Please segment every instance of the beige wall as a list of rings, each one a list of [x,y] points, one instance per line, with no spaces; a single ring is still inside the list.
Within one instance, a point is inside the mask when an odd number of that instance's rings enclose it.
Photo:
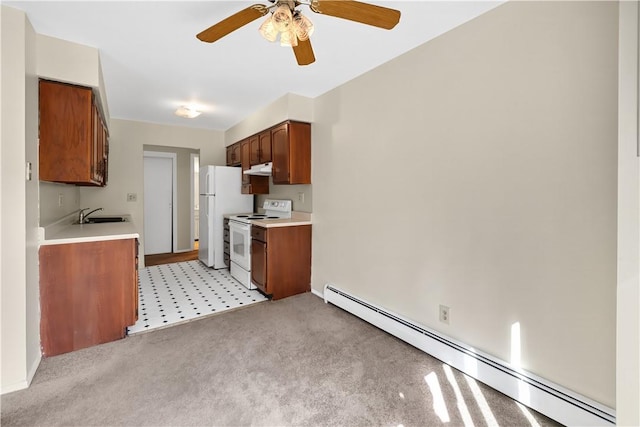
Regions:
[[[26,387],[34,374],[40,359],[39,343],[39,296],[37,254],[38,200],[36,164],[37,122],[37,85],[35,77],[35,33],[23,12],[0,5],[1,35],[1,56],[2,70],[0,82],[1,97],[0,114],[1,127],[0,164],[0,268],[1,308],[1,387],[3,393]],[[25,165],[27,161],[34,165],[33,181],[25,182]]]
[[[286,94],[265,107],[257,111],[253,114],[234,126],[228,129],[225,133],[225,145],[227,146],[232,144],[277,124],[290,119],[305,122],[313,122],[313,100],[299,95],[291,94]]]
[[[37,39],[37,76],[44,78],[86,86],[94,88],[103,110],[107,124],[109,121],[109,113],[100,60],[100,54],[98,49],[60,39],[38,34]]]
[[[504,360],[520,364],[523,368],[615,408],[617,45],[617,3],[588,2],[513,2],[502,6],[316,99],[313,132],[313,190],[314,228],[312,288],[319,290],[328,282]],[[511,327],[520,323],[522,360],[511,360]],[[450,326],[438,322],[438,304],[451,307]]]
[[[144,219],[143,168],[143,150],[145,145],[185,148],[200,151],[200,165],[224,165],[226,162],[223,132],[131,121],[112,118],[110,129],[109,184],[104,188],[80,188],[80,198],[82,206],[100,206],[105,208],[105,212],[130,214],[141,235],[141,243],[143,244]],[[127,193],[137,193],[137,202],[127,202]],[[141,247],[141,253],[145,252]]]
[[[186,251],[192,249],[191,232],[191,214],[192,210],[191,199],[191,185],[194,178],[191,172],[191,154],[199,154],[199,150],[187,148],[167,147],[152,145],[143,145],[143,151],[151,151],[171,153],[176,153],[177,185],[177,201],[176,205],[177,209],[177,251]]]
[[[39,183],[40,203],[39,209],[40,211],[40,225],[44,227],[60,219],[65,216],[78,211],[80,208],[80,187],[73,185],[42,181]],[[59,202],[62,197],[62,206]]]

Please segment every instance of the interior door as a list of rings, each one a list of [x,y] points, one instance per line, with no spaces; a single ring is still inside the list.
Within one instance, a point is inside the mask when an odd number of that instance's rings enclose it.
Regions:
[[[168,253],[172,252],[172,205],[173,159],[164,157],[150,157],[144,156],[144,245],[145,255]]]

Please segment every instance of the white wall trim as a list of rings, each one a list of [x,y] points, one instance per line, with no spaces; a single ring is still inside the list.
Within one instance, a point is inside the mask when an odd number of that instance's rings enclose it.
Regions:
[[[5,394],[25,389],[29,387],[42,360],[42,355],[38,354],[32,365],[27,372],[27,376],[25,380],[12,384],[7,385],[3,385],[2,389],[0,393],[4,395]]]
[[[640,343],[640,160],[639,156],[640,94],[639,67],[640,53],[640,8],[637,1],[620,1],[619,6],[618,101],[618,165],[617,230],[617,295],[616,318],[616,399],[617,421],[619,425],[640,426]]]
[[[323,292],[317,291],[317,290],[312,288],[311,290],[311,294],[312,293],[320,298],[322,298],[324,301],[324,296]]]
[[[178,198],[177,191],[177,154],[175,153],[151,151],[145,151],[143,153],[143,157],[170,158],[172,161],[172,252],[176,253],[178,244],[177,231],[177,202]]]
[[[329,302],[349,312],[449,365],[521,403],[565,425],[586,426],[611,426],[615,424],[615,411],[607,407],[545,379],[473,348],[436,331],[425,327],[388,310],[365,301],[331,284],[326,284],[324,288],[325,302]]]
[[[27,373],[27,384],[30,385],[41,362],[42,358],[42,354],[40,353],[34,361],[32,365],[29,369]]]
[[[194,189],[195,183],[195,172],[194,163],[196,158],[200,159],[199,158],[199,154],[191,153],[190,156],[190,214],[190,249],[194,251],[195,229],[195,187]]]
[[[5,394],[21,390],[28,388],[29,384],[29,383],[26,379],[13,384],[3,385],[1,393],[4,395]]]

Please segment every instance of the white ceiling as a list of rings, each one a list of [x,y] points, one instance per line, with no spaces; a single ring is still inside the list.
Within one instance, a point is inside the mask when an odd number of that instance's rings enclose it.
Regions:
[[[221,130],[225,130],[287,93],[316,97],[499,5],[502,1],[371,1],[376,4],[400,10],[402,14],[399,25],[389,31],[337,18],[315,14],[305,5],[298,6],[313,22],[316,29],[311,39],[317,62],[305,67],[298,66],[292,50],[264,40],[257,31],[264,17],[241,28],[212,44],[204,43],[195,38],[196,34],[232,14],[254,3],[271,4],[266,1],[250,1],[69,1],[2,1],[4,5],[24,10],[37,33],[99,48],[111,118],[132,120]],[[196,119],[183,119],[172,114],[177,107],[191,102],[200,106],[204,113]]]

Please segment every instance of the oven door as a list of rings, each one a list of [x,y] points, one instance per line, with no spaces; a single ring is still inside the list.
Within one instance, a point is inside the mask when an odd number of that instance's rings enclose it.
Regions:
[[[250,251],[251,236],[250,235],[250,224],[246,224],[233,221],[229,221],[230,235],[230,241],[231,251],[230,255],[231,261],[235,263],[246,271],[250,271],[251,262]]]

